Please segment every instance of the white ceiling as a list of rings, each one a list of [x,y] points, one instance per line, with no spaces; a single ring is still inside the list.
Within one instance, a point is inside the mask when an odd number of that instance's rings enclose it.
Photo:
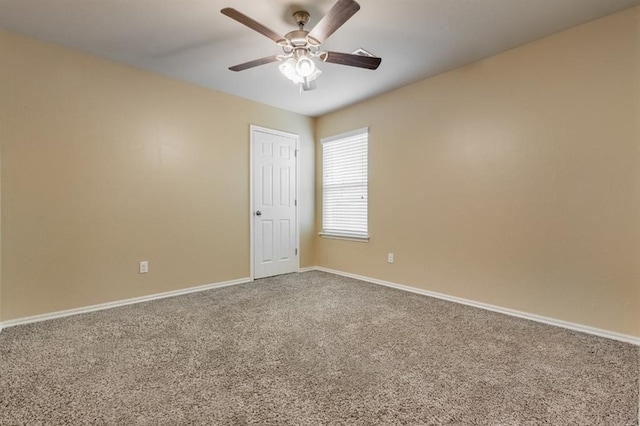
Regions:
[[[229,66],[281,52],[273,41],[219,13],[223,7],[233,7],[282,35],[295,28],[289,13],[299,5],[311,13],[308,31],[332,7],[334,0],[0,0],[0,28],[24,34],[231,94],[310,116],[318,116],[398,87],[417,81],[606,15],[640,4],[639,0],[359,0],[362,9],[323,44],[323,50],[350,52],[361,47],[383,58],[380,68],[374,71],[324,63],[318,64],[323,73],[318,79],[318,89],[300,95],[297,87],[279,74],[277,62],[237,73],[227,70]]]

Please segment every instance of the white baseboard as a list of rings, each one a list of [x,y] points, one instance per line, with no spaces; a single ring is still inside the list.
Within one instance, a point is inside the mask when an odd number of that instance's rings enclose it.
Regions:
[[[67,310],[60,311],[39,315],[21,318],[0,322],[0,334],[4,328],[48,320],[52,319],[75,315],[139,303],[196,292],[245,283],[253,281],[251,278],[242,278],[242,279],[210,284],[179,290],[161,293],[118,301],[105,303]],[[316,270],[316,267],[300,268],[298,272],[306,272]]]
[[[191,293],[241,284],[253,281],[251,278],[241,278],[241,279],[209,284],[172,291],[160,293],[117,301],[60,311],[39,315],[21,318],[0,322],[0,332],[5,328],[64,317],[92,312],[155,300],[183,295]]]
[[[386,281],[327,268],[314,266],[299,269],[299,273],[312,271],[316,270],[356,279],[367,282],[440,299],[474,307],[550,325],[620,341],[640,346],[640,338],[633,336],[583,325],[515,310],[498,306],[439,293]],[[36,322],[91,312],[182,295],[212,289],[252,282],[251,278],[240,279],[194,287],[123,300],[45,314],[21,318],[0,322],[0,334],[4,328]]]
[[[322,267],[313,267],[309,268],[305,268],[305,271],[316,270],[356,279],[367,282],[427,296],[470,306],[503,314],[576,331],[607,338],[624,342],[640,346],[640,337],[633,336],[565,321],[524,312],[489,304],[430,291],[377,279],[326,268]]]

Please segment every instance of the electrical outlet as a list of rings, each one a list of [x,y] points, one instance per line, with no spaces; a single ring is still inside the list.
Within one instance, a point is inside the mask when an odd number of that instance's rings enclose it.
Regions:
[[[387,258],[388,263],[394,263],[394,253],[388,253],[388,260]]]
[[[147,273],[148,271],[148,261],[141,261],[139,264],[139,273],[142,274]]]

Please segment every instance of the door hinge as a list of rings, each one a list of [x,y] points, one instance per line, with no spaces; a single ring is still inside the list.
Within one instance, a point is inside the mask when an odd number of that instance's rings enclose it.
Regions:
[[[297,200],[294,200],[294,206],[297,206]]]
[[[295,255],[298,255],[298,250],[296,247],[295,251]]]
[[[294,152],[294,156],[297,157],[298,155],[298,151],[300,150],[296,149]]]

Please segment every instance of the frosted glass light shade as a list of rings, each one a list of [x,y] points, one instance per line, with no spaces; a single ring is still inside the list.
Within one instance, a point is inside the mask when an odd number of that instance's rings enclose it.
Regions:
[[[279,68],[281,73],[288,79],[296,84],[307,83],[316,79],[321,73],[311,58],[303,55],[298,58],[289,58],[280,64]]]
[[[295,71],[296,69],[297,74],[303,77],[307,77],[311,76],[314,72],[316,67],[312,59],[306,56],[301,56],[298,60],[295,66]]]

